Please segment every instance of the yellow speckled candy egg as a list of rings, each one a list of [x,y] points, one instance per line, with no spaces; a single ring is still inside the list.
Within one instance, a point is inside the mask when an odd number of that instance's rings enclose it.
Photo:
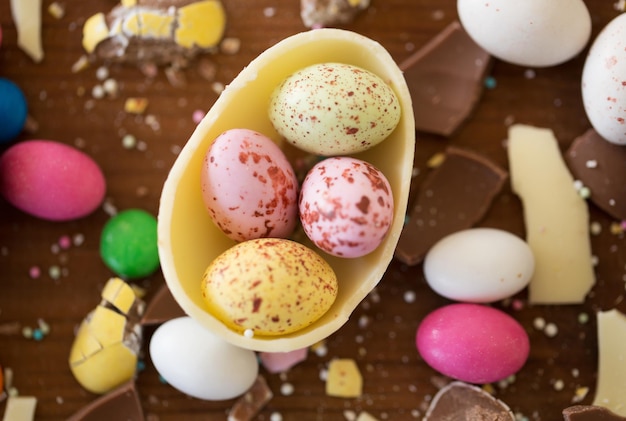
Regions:
[[[307,67],[286,78],[272,93],[269,109],[269,117],[276,130],[290,142],[299,148],[314,154],[329,156],[355,153],[366,150],[387,138],[393,131],[400,120],[401,108],[393,89],[378,76],[371,72],[356,66],[338,63],[322,63]]]
[[[291,333],[310,325],[327,312],[335,300],[338,288],[336,275],[328,263],[314,251],[299,243],[289,240],[277,238],[261,238],[242,242],[228,249],[216,258],[205,271],[202,282],[202,294],[210,312],[230,328],[236,331],[257,336],[273,336]]]

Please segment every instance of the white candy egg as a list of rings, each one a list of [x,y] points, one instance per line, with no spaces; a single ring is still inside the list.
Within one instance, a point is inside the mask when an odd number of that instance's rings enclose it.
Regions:
[[[506,231],[490,228],[474,228],[457,232],[443,238],[430,249],[425,258],[424,265],[424,273],[427,281],[433,290],[442,296],[457,301],[479,303],[487,303],[497,301],[512,296],[527,286],[534,271],[534,257],[527,243],[518,237]]]
[[[593,127],[603,138],[612,143],[626,146],[626,13],[622,13],[607,24],[594,41],[585,62],[582,75],[582,91],[583,101],[586,113]]]
[[[501,0],[478,1],[474,0],[458,0],[457,7],[459,18],[463,27],[474,41],[493,56],[502,60],[513,64],[534,67],[545,67],[559,64],[576,56],[587,44],[591,31],[591,18],[583,0],[525,0],[521,1]]]
[[[166,322],[157,328],[151,339],[149,349],[152,362],[161,376],[173,387],[190,396],[206,400],[226,400],[239,396],[246,392],[256,379],[258,372],[258,362],[253,351],[237,347],[218,337],[189,317],[180,317]]]

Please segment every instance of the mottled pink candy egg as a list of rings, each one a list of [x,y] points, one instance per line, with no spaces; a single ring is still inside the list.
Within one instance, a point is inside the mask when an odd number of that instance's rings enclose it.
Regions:
[[[257,132],[246,129],[231,129],[217,137],[207,152],[204,161],[201,175],[202,195],[210,216],[215,224],[230,238],[241,241],[258,238],[275,237],[285,238],[291,234],[297,222],[297,196],[298,184],[294,171],[281,149],[269,138]]]
[[[416,346],[423,359],[434,369],[447,376],[470,383],[482,384],[499,381],[517,372],[525,363],[529,354],[529,339],[523,327],[508,314],[487,305],[460,303],[442,307],[428,314],[418,327],[416,338]]]
[[[88,215],[98,207],[104,198],[106,187],[105,178],[99,166],[90,156],[66,144],[48,140],[31,140],[12,145],[0,158],[0,191],[7,201],[23,211],[37,217],[44,219],[58,221],[72,220]]]
[[[334,256],[353,258],[364,256],[378,247],[384,238],[392,222],[394,205],[391,187],[383,173],[372,165],[364,161],[348,157],[332,157],[319,162],[308,172],[302,185],[299,202],[300,219],[305,233],[320,249]]]

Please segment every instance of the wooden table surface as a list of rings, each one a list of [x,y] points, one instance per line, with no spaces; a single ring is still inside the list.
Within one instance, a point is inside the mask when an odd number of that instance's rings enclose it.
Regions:
[[[97,83],[96,69],[105,63],[96,63],[80,73],[72,73],[71,67],[82,54],[81,29],[87,16],[113,8],[114,0],[64,1],[66,15],[57,20],[45,11],[51,0],[44,0],[43,37],[45,59],[37,65],[18,48],[8,1],[0,2],[0,20],[3,36],[0,52],[0,76],[16,81],[27,97],[30,114],[38,126],[34,133],[23,133],[15,142],[38,138],[55,140],[79,147],[100,165],[107,179],[106,203],[115,209],[141,208],[156,215],[161,188],[170,167],[196,125],[191,117],[195,110],[208,110],[217,96],[193,64],[185,71],[186,87],[173,87],[162,71],[150,80],[134,66],[105,65],[120,87],[117,98],[94,99],[90,92]],[[85,218],[69,222],[51,222],[28,216],[0,198],[0,325],[36,326],[40,318],[50,325],[50,332],[41,342],[24,338],[21,333],[0,332],[0,365],[13,369],[13,383],[21,395],[37,397],[37,420],[56,420],[66,418],[97,397],[76,383],[66,363],[77,325],[98,302],[100,290],[112,273],[103,263],[98,251],[101,229],[110,216],[104,206]],[[347,420],[345,411],[366,411],[383,421],[419,419],[442,378],[420,358],[414,346],[415,330],[425,314],[448,302],[428,288],[420,266],[408,267],[394,260],[376,290],[355,311],[349,322],[327,340],[328,355],[309,354],[308,359],[282,375],[263,372],[275,396],[257,418],[266,420],[276,411],[286,420]],[[578,387],[590,387],[582,403],[591,403],[594,395],[597,365],[596,311],[617,308],[625,312],[626,239],[610,232],[611,218],[590,204],[591,220],[601,224],[602,232],[592,237],[593,253],[599,257],[596,285],[583,305],[527,305],[519,311],[497,303],[524,325],[532,342],[529,360],[510,385],[494,385],[495,394],[515,411],[533,420],[559,420],[562,409],[570,405]],[[412,185],[411,200],[428,172],[426,160],[451,145],[473,149],[507,169],[505,142],[508,123],[517,122],[552,128],[563,150],[590,126],[583,109],[579,87],[585,53],[564,64],[528,73],[526,68],[495,61],[491,73],[498,86],[485,91],[473,115],[456,135],[446,138],[418,132],[415,165],[419,172]],[[345,27],[378,40],[399,63],[457,18],[454,0],[373,0],[369,9]],[[300,18],[297,0],[223,0],[228,19],[226,36],[240,39],[240,51],[232,55],[220,53],[210,56],[218,65],[217,81],[227,84],[253,58],[280,39],[306,29]],[[145,415],[154,420],[222,420],[234,401],[208,402],[190,398],[162,383],[146,355],[146,369],[138,375],[137,384]],[[355,358],[364,376],[364,396],[353,399],[326,397],[320,372],[334,357]],[[480,224],[524,235],[521,204],[507,183]],[[593,20],[593,38],[607,22],[619,13],[611,1],[586,1]],[[158,123],[123,112],[124,99],[133,95],[149,98],[148,112]],[[147,302],[164,282],[161,271],[136,283],[147,290]],[[550,338],[532,326],[537,316],[558,325],[558,335]],[[84,243],[60,250],[54,246],[63,235],[84,237]],[[133,134],[143,146],[139,149],[124,149],[122,139],[125,134]],[[283,383],[294,385],[293,395],[280,394]],[[28,271],[33,266],[41,268],[41,276],[33,280]],[[62,276],[52,280],[48,269],[57,267]],[[415,302],[405,301],[405,292],[415,292]],[[587,324],[577,321],[582,312],[590,316]],[[517,295],[525,303],[526,291]]]

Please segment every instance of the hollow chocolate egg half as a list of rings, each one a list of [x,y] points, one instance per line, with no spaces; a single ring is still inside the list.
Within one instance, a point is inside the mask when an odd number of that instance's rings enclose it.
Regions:
[[[197,127],[173,165],[163,187],[158,217],[158,242],[162,271],[173,296],[185,312],[210,331],[237,346],[258,351],[285,352],[309,346],[327,337],[344,325],[355,308],[381,280],[391,260],[402,229],[407,206],[415,146],[415,130],[411,100],[404,77],[390,54],[378,43],[364,36],[343,29],[323,28],[293,35],[279,42],[259,55],[229,84]],[[394,92],[399,102],[401,114],[397,125],[385,140],[358,155],[358,159],[371,163],[385,175],[392,190],[393,204],[393,220],[385,238],[375,250],[362,257],[349,259],[328,255],[322,256],[337,276],[337,295],[331,306],[322,316],[306,327],[283,335],[245,335],[219,320],[210,310],[203,298],[200,286],[204,271],[218,256],[237,244],[214,224],[205,208],[199,183],[204,157],[213,140],[228,129],[243,128],[263,133],[284,149],[291,148],[273,126],[268,116],[267,108],[273,91],[288,76],[311,65],[329,62],[347,63],[368,70],[383,80]],[[318,251],[314,244],[303,236],[299,241],[306,246]]]

